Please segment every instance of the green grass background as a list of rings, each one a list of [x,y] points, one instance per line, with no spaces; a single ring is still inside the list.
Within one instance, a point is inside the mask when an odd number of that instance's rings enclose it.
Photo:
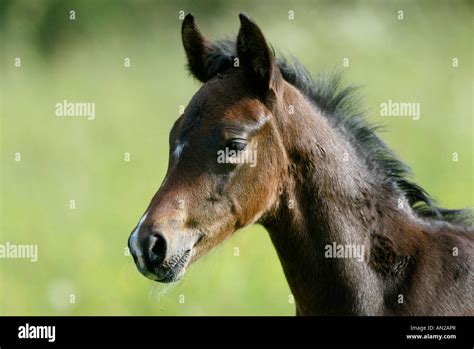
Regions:
[[[0,243],[39,244],[39,260],[35,264],[25,260],[0,259],[0,315],[293,315],[295,306],[289,301],[290,292],[275,252],[264,228],[255,226],[244,229],[189,268],[186,277],[177,284],[163,285],[147,280],[137,272],[131,257],[125,255],[127,238],[162,181],[166,169],[168,149],[167,136],[181,105],[185,105],[200,85],[186,73],[184,53],[181,45],[179,11],[193,12],[204,33],[211,39],[237,33],[239,24],[237,13],[247,11],[262,28],[269,41],[283,53],[297,56],[311,71],[342,70],[346,82],[361,85],[368,119],[386,125],[382,138],[412,167],[417,181],[445,206],[454,208],[473,205],[473,69],[473,7],[468,2],[416,1],[145,1],[86,1],[4,1],[0,7],[1,59],[1,160]],[[380,117],[379,105],[388,100],[421,103],[421,119]],[[96,120],[88,121],[81,117],[55,117],[55,104],[64,100],[96,103]],[[76,9],[76,21],[68,20],[69,9]],[[123,68],[124,57],[131,58],[131,68]],[[16,56],[22,59],[21,69],[14,66]],[[452,67],[453,56],[459,58],[459,68]],[[349,58],[350,67],[342,67],[343,57]],[[459,153],[459,162],[452,162],[452,152]],[[69,200],[76,200],[76,210],[69,209]],[[404,10],[404,20],[397,20],[398,10]],[[14,162],[16,152],[21,152],[22,162]],[[131,154],[131,162],[123,161],[125,151]],[[296,13],[293,21],[287,20],[290,9]],[[234,256],[234,248],[239,247],[240,255]],[[75,303],[70,303],[70,294],[75,296]]]

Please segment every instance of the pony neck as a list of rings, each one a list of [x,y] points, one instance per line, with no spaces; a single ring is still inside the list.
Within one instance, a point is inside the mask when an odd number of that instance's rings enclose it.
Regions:
[[[397,207],[398,198],[392,187],[386,182],[371,175],[351,144],[345,139],[340,131],[331,126],[326,118],[304,99],[297,89],[288,86],[283,99],[288,105],[280,103],[276,116],[277,122],[285,149],[284,160],[285,164],[281,179],[280,198],[262,220],[275,246],[294,297],[298,314],[375,314],[380,313],[382,296],[377,275],[367,265],[371,231],[387,230],[387,225],[394,226],[395,222],[410,217],[409,211],[405,212]],[[328,256],[328,250],[335,252],[341,245],[346,250],[351,249],[352,253],[342,258]],[[288,113],[288,106],[293,106],[294,114]]]

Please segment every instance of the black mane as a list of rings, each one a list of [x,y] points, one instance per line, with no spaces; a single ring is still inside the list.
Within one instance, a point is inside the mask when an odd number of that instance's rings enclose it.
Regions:
[[[472,224],[471,210],[451,210],[438,207],[434,199],[421,187],[409,179],[411,175],[411,169],[394,154],[392,150],[377,136],[376,131],[378,127],[369,123],[360,110],[356,90],[353,86],[341,87],[339,74],[323,74],[314,78],[308,70],[294,57],[289,60],[279,57],[276,62],[284,79],[295,87],[317,106],[334,126],[341,130],[353,145],[357,152],[369,162],[373,163],[378,170],[402,193],[413,210],[419,217],[454,223]],[[216,43],[218,61],[231,61],[235,54],[235,40],[224,40]],[[228,64],[219,64],[220,67],[228,67]]]

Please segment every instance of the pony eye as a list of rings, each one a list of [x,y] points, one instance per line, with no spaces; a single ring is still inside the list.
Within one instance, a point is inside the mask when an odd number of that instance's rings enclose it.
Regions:
[[[229,150],[240,151],[244,150],[245,149],[247,144],[245,140],[241,139],[233,139],[227,143],[227,147]]]

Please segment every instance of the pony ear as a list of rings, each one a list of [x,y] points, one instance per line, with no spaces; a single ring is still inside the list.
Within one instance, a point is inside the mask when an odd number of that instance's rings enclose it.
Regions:
[[[241,67],[248,72],[248,74],[263,91],[267,91],[272,88],[273,83],[276,73],[276,66],[273,51],[268,45],[263,34],[260,29],[246,13],[240,13],[239,16],[241,24],[237,39],[237,52]]]
[[[188,67],[191,73],[199,80],[204,83],[211,79],[216,73],[232,63],[230,56],[223,54],[219,48],[209,42],[202,34],[195,22],[192,14],[188,14],[184,19],[182,25],[182,41],[186,54],[188,62]]]

